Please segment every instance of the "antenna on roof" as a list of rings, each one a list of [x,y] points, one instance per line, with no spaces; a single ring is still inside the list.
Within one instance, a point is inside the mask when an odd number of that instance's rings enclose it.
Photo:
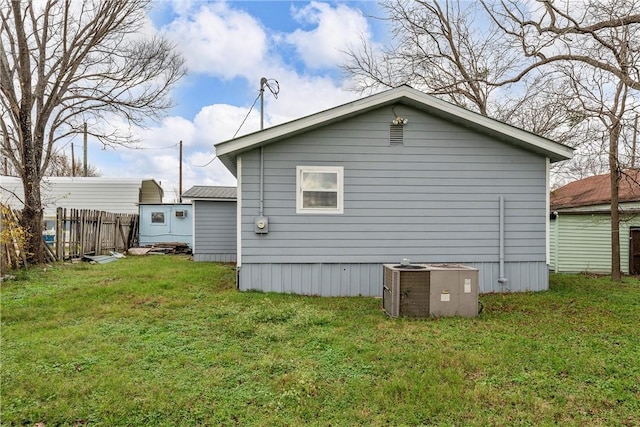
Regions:
[[[235,138],[249,116],[255,105],[259,98],[260,100],[260,130],[263,130],[264,126],[264,88],[267,87],[277,100],[280,89],[278,81],[274,79],[269,79],[262,77],[260,81],[260,88],[259,92],[247,114],[238,128],[234,134],[232,138],[233,140]]]
[[[265,85],[273,95],[277,99],[280,89],[278,81],[274,79],[269,79],[262,77],[260,81],[260,110],[261,114],[260,119],[260,130],[264,130],[264,91]],[[272,88],[271,84],[275,84]]]
[[[265,85],[277,100],[280,89],[278,81],[274,79],[269,79],[262,77],[260,81],[260,93],[259,91],[261,116],[260,119],[260,130],[264,130],[264,89]],[[260,145],[260,169],[259,188],[260,192],[259,199],[259,206],[258,215],[261,219],[264,215],[264,146]]]

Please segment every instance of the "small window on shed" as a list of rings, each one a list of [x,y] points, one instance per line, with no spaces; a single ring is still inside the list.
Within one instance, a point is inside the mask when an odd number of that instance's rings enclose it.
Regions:
[[[405,125],[401,124],[391,124],[390,127],[390,145],[403,145],[404,141],[403,130]]]
[[[163,212],[151,212],[151,223],[154,224],[165,224],[165,213]]]

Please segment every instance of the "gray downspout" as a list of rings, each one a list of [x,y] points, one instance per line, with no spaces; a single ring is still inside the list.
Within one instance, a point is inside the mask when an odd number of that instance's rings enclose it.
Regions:
[[[555,227],[554,232],[555,240],[556,244],[554,250],[555,260],[554,273],[558,273],[560,269],[559,268],[560,261],[559,256],[559,248],[560,244],[559,237],[559,226],[560,228],[559,219],[559,215],[556,211],[555,214]]]
[[[504,205],[504,197],[500,195],[499,200],[499,274],[498,283],[504,287],[507,283],[509,279],[505,277],[504,262],[505,255],[504,242],[504,227],[505,220]]]

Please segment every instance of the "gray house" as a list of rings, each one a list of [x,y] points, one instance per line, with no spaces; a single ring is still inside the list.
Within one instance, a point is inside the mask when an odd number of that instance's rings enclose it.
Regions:
[[[236,187],[206,186],[194,186],[182,194],[182,199],[191,199],[193,207],[193,257],[194,261],[236,262],[236,246],[237,242],[236,231],[237,227],[236,198]]]
[[[237,257],[239,289],[337,296],[360,295],[381,296],[383,264],[407,258],[414,263],[460,263],[480,269],[480,292],[540,290],[548,289],[549,241],[549,163],[569,159],[573,149],[453,105],[404,85],[354,102],[216,145],[217,155],[238,180],[238,232]]]

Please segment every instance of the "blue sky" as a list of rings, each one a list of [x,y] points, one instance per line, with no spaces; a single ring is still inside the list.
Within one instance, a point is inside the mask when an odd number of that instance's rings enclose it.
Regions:
[[[183,140],[183,192],[193,185],[235,185],[234,178],[215,157],[214,144],[232,138],[257,97],[261,77],[278,80],[281,90],[277,99],[267,92],[265,98],[265,126],[275,125],[345,103],[359,96],[347,89],[351,84],[338,67],[345,61],[343,50],[350,46],[357,46],[361,37],[376,43],[383,43],[386,37],[385,24],[368,16],[381,14],[375,1],[219,1],[157,0],[145,26],[145,32],[161,34],[173,42],[186,61],[189,73],[174,89],[172,94],[176,105],[162,121],[135,132],[142,142],[137,149],[104,149],[97,143],[89,143],[89,163],[97,167],[103,176],[123,176],[153,178],[161,182],[165,192],[165,202],[175,202],[178,185],[178,141]],[[243,134],[258,130],[260,115],[257,104],[239,133]]]

